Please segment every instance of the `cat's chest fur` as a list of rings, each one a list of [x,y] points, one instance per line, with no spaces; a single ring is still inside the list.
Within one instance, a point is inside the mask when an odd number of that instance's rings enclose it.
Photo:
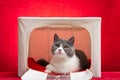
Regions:
[[[62,58],[59,58],[55,56],[54,55],[50,63],[53,67],[54,66],[53,72],[62,73],[66,73],[71,72],[78,71],[80,67],[79,64],[80,66],[79,60],[76,56],[75,54],[74,56],[69,58],[69,57],[66,56],[66,59],[65,56],[62,60]]]

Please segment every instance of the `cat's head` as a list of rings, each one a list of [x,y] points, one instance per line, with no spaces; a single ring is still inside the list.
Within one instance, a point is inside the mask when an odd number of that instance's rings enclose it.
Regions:
[[[62,56],[72,57],[75,53],[74,44],[74,37],[73,36],[68,40],[60,39],[58,35],[56,34],[54,34],[54,41],[52,47],[52,53],[53,55]]]

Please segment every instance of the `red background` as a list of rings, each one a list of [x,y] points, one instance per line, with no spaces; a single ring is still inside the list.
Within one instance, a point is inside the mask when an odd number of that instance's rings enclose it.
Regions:
[[[17,18],[20,16],[31,16],[50,17],[62,17],[60,16],[69,17],[94,17],[98,16],[102,17],[102,54],[102,71],[120,71],[120,27],[120,0],[0,0],[0,71],[17,71],[18,57],[18,23]]]

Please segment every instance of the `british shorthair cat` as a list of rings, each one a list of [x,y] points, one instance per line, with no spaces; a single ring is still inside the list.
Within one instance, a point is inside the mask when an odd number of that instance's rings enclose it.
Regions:
[[[52,50],[52,56],[53,54],[51,61],[49,63],[44,60],[38,60],[38,63],[42,65],[46,66],[46,68],[45,72],[49,73],[53,72],[56,73],[60,73],[64,74],[66,73],[73,72],[81,70],[85,70],[90,68],[90,63],[88,61],[87,57],[83,51],[75,49],[74,46],[74,44],[75,40],[73,36],[68,40],[66,40],[59,38],[60,37],[56,34],[54,34],[54,43],[53,41],[51,52]],[[44,64],[45,63],[47,64]]]

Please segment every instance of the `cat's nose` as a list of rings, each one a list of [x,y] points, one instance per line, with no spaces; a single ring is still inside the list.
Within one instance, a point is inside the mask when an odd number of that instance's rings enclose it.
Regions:
[[[60,49],[58,49],[58,51],[63,51]]]

